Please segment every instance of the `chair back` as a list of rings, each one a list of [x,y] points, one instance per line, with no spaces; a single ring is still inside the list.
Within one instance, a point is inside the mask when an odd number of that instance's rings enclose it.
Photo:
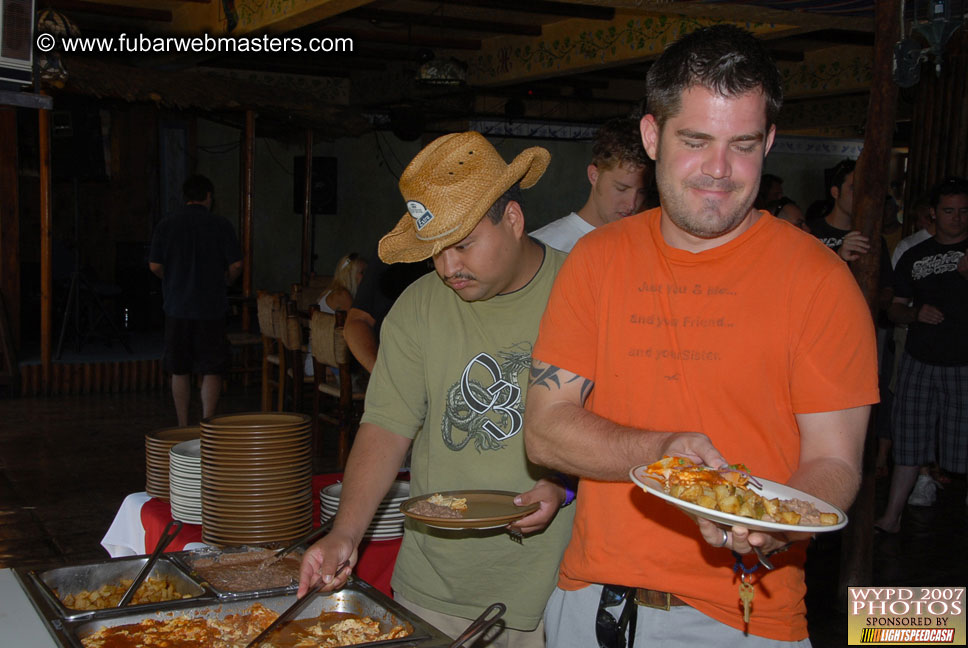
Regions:
[[[338,314],[320,312],[318,309],[313,309],[311,314],[310,327],[310,350],[317,363],[338,368],[349,362],[349,352],[343,334],[342,324],[337,322]]]
[[[280,334],[280,340],[284,348],[291,351],[303,350],[304,339],[303,328],[303,324],[297,310],[295,302],[285,298],[281,298],[285,308],[281,308],[277,320],[277,329]]]
[[[261,334],[267,338],[278,339],[280,336],[277,326],[278,318],[277,312],[281,310],[281,303],[279,294],[261,290],[257,292],[257,314]]]

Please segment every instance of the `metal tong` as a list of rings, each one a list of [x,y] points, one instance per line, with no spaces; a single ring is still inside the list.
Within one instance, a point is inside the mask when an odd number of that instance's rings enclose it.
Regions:
[[[291,544],[277,551],[273,554],[265,558],[259,565],[259,569],[263,569],[276,562],[296,549],[321,537],[331,529],[335,518],[331,517],[322,522],[322,524]]]
[[[179,533],[182,527],[182,522],[177,520],[172,520],[167,524],[152,553],[131,584],[118,603],[117,608],[123,608],[129,604],[135,593],[152,569],[161,553]]]
[[[483,634],[501,618],[506,610],[506,606],[502,603],[498,602],[492,604],[459,635],[447,648],[459,648],[467,641],[479,634]],[[493,616],[489,616],[494,612]]]
[[[266,641],[276,630],[288,622],[305,607],[314,596],[318,593],[325,584],[321,581],[309,589],[303,597],[299,598],[285,610],[280,614],[278,618],[250,642],[244,648],[256,648]],[[349,565],[349,559],[340,564],[333,576],[334,581]]]

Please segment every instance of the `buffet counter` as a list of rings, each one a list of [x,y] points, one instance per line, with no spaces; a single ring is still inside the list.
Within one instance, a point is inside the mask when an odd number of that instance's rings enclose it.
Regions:
[[[25,593],[12,569],[0,569],[0,635],[3,645],[21,648],[56,648],[60,645],[52,638],[44,623]]]

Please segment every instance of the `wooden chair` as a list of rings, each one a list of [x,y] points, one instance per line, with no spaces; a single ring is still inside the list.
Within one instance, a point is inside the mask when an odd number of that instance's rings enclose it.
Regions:
[[[285,314],[283,310],[282,295],[265,291],[257,291],[257,312],[263,348],[262,361],[262,380],[261,407],[262,411],[269,411],[273,409],[271,405],[274,389],[278,394],[278,405],[277,409],[281,410],[284,394],[280,377],[285,377],[285,353],[283,353],[280,338],[285,319]]]
[[[358,420],[357,408],[354,404],[361,404],[366,393],[354,390],[350,369],[350,354],[343,335],[343,326],[346,314],[341,311],[334,314],[321,312],[316,306],[311,309],[310,330],[310,348],[312,353],[314,369],[313,414],[313,436],[315,445],[321,420],[337,426],[338,432],[338,446],[337,465],[340,470],[344,469],[351,445],[351,436]],[[321,402],[324,398],[330,398],[335,410],[335,415],[322,411]],[[329,370],[332,366],[338,371],[338,379],[334,378]]]
[[[262,345],[262,334],[245,331],[231,331],[226,334],[232,351],[232,365],[230,371],[232,375],[241,374],[244,387],[249,387],[251,375],[260,372],[260,366],[254,362],[252,357],[253,351]]]

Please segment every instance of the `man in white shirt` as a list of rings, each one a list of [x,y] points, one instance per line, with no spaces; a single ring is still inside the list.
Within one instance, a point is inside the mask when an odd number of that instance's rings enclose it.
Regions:
[[[597,131],[593,145],[591,162],[586,169],[591,188],[586,204],[578,211],[556,220],[535,231],[531,235],[552,247],[568,253],[580,237],[600,226],[639,212],[644,206],[647,191],[653,180],[653,166],[642,145],[637,121],[626,118],[617,118],[608,121]]]
[[[919,202],[914,208],[915,213],[916,231],[912,234],[902,239],[898,243],[891,257],[892,267],[896,267],[898,262],[903,254],[912,247],[934,236],[935,229],[930,206],[925,202]]]

